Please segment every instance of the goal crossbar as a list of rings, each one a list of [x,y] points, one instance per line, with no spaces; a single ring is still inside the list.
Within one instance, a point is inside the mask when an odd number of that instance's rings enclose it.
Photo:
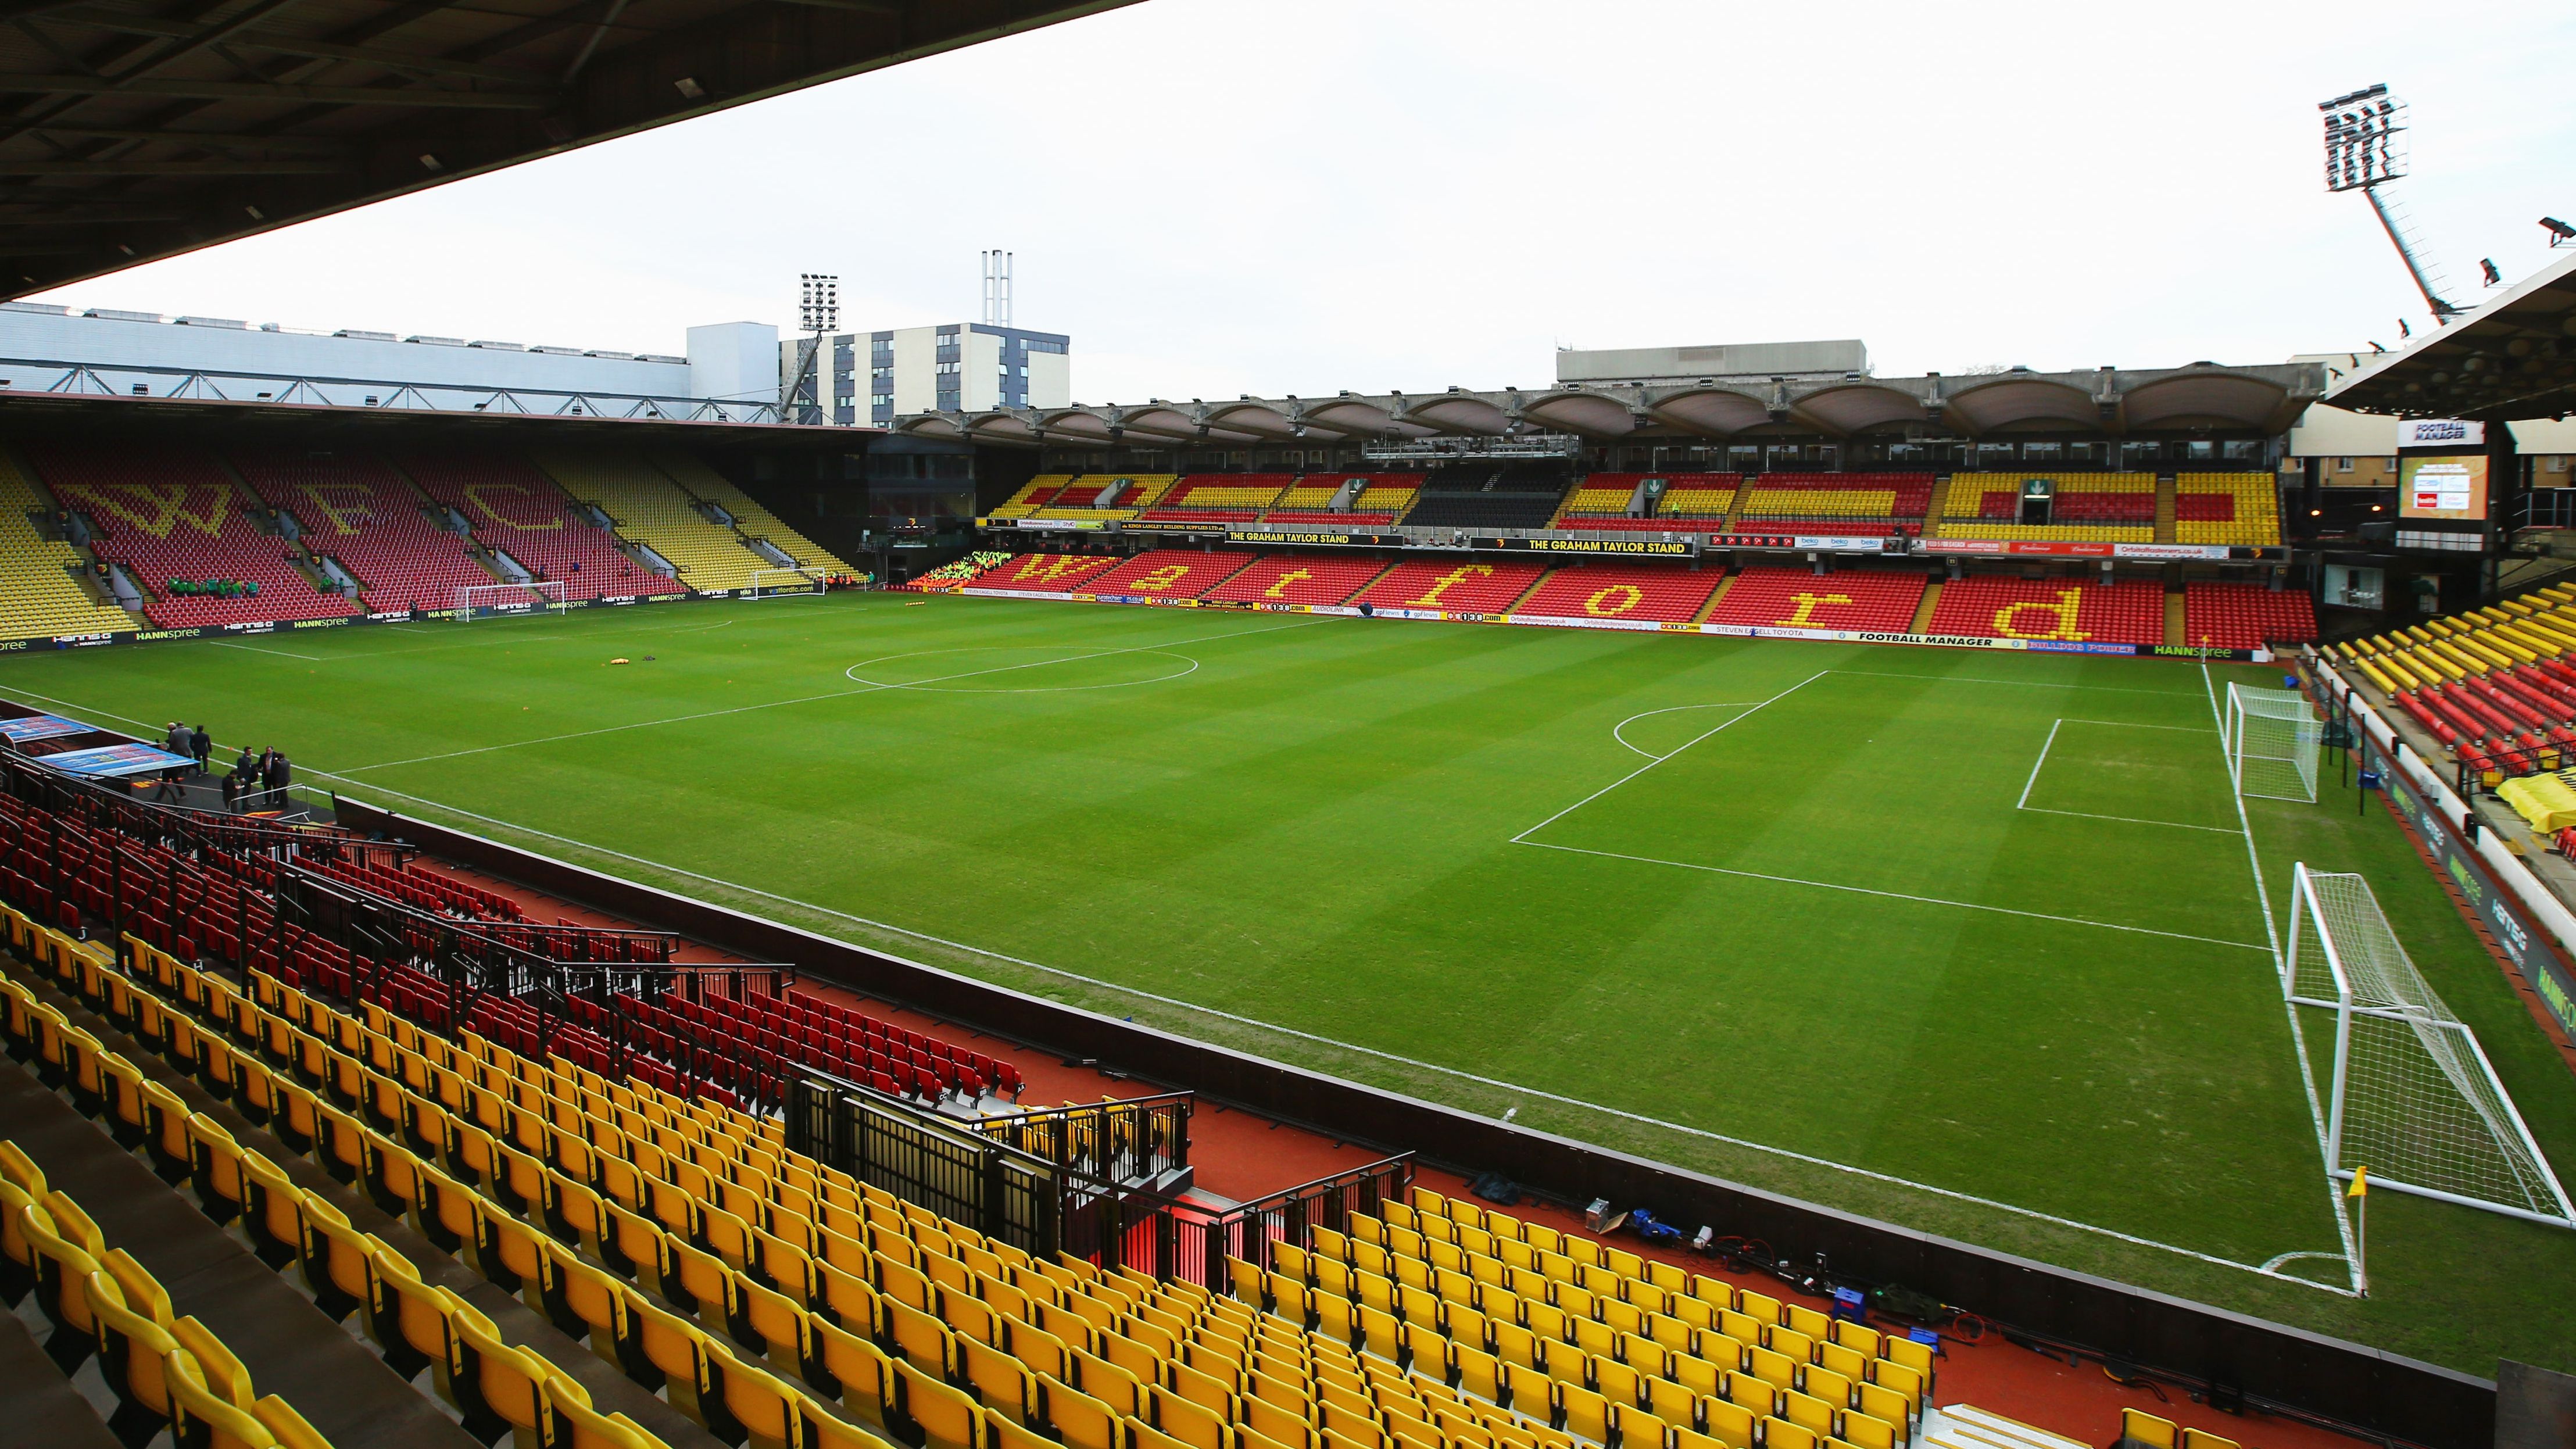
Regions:
[[[568,589],[560,579],[518,583],[500,583],[484,585],[460,585],[455,589],[454,618],[461,622],[504,611],[514,614],[537,611],[568,612]]]
[[[2237,682],[2229,682],[2222,737],[2233,787],[2238,794],[2313,803],[2317,800],[2322,728],[2304,695],[2294,691],[2249,689]]]
[[[751,599],[816,596],[826,591],[827,585],[825,572],[818,568],[800,566],[787,568],[763,568],[753,570],[749,575],[744,597]]]
[[[2347,1182],[2364,1167],[2373,1186],[2556,1226],[2576,1228],[2576,1210],[2470,1028],[2453,1015],[2412,964],[2360,875],[2317,872],[2300,863],[2294,867],[2289,948],[2281,968],[2284,996],[2293,1007],[2334,1013],[2334,1035],[2322,1147],[2329,1176]]]

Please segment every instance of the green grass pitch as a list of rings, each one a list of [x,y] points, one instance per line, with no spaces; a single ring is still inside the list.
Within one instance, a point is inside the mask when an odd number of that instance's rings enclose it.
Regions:
[[[21,656],[0,666],[0,693],[100,720],[207,720],[222,745],[285,747],[305,780],[611,870],[1143,1021],[1872,1215],[2492,1375],[2499,1354],[2576,1371],[2576,1235],[2383,1193],[2375,1199],[2368,1301],[2286,1279],[2345,1284],[2343,1263],[2313,1255],[2341,1250],[2248,849],[2221,765],[2210,688],[2279,682],[2270,668],[1174,610],[846,595]],[[2317,806],[2247,801],[2254,853],[2278,914],[2293,861],[2366,874],[2428,979],[2477,1031],[2546,1151],[2576,1171],[2576,1086],[2384,811],[2335,786]]]

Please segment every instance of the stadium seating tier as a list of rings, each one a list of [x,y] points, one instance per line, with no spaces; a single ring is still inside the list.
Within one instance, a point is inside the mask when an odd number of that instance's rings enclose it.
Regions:
[[[1493,614],[1504,612],[1546,571],[1545,565],[1507,561],[1410,560],[1401,562],[1351,602],[1379,608]]]
[[[1691,621],[1725,579],[1722,569],[1689,569],[1643,565],[1602,564],[1573,566],[1557,570],[1512,611],[1517,615],[1677,623]]]
[[[424,510],[427,500],[398,472],[378,457],[353,453],[325,454],[244,450],[231,459],[262,497],[295,516],[302,527],[301,545],[309,551],[335,559],[358,581],[368,611],[453,608],[458,587],[492,585],[496,577],[468,553],[465,539],[433,522]]]
[[[729,591],[750,587],[754,571],[776,567],[770,560],[753,552],[731,529],[715,522],[700,511],[698,502],[663,472],[639,455],[611,452],[540,453],[536,461],[573,498],[596,505],[609,517],[620,537],[648,548],[678,569],[681,581],[696,590]]]
[[[55,511],[7,453],[0,453],[0,638],[10,639],[123,631],[134,627],[136,621],[125,610],[97,601],[72,575],[89,566],[69,541],[44,536],[33,517]]]
[[[1089,589],[1087,581],[1117,565],[1120,561],[1108,556],[1032,553],[1016,555],[976,576],[969,585],[974,588],[1032,592],[1070,592]]]
[[[568,598],[585,598],[686,593],[687,585],[643,567],[619,550],[614,535],[587,522],[574,511],[572,500],[533,463],[510,454],[411,454],[395,461],[431,499],[462,514],[478,543],[509,555],[538,577],[562,584]]]
[[[145,613],[159,627],[171,628],[341,617],[362,612],[358,604],[338,594],[322,592],[288,561],[296,545],[261,528],[253,515],[265,507],[244,492],[212,454],[182,449],[109,444],[44,444],[29,447],[27,456],[63,504],[79,511],[98,529],[92,545],[101,558],[120,564],[146,595]],[[257,592],[207,594],[181,590],[212,581],[256,585]]]
[[[1935,606],[1927,632],[1958,636],[2113,642],[2149,646],[2164,644],[2165,616],[2163,588],[2157,583],[2124,581],[2107,584],[2071,579],[2030,579],[1974,574],[1945,584]]]
[[[1083,592],[1102,594],[1119,594],[1168,599],[1196,599],[1252,561],[1254,555],[1240,552],[1207,552],[1184,549],[1162,549],[1145,552],[1085,582]]]
[[[1847,570],[1821,575],[1799,568],[1749,567],[1739,572],[1709,617],[1709,622],[1736,626],[1909,632],[1929,578],[1924,572]]]
[[[1204,596],[1208,600],[1263,605],[1329,606],[1343,604],[1388,567],[1384,558],[1321,554],[1275,554],[1262,556]]]
[[[2312,600],[2304,591],[2270,589],[2260,585],[2198,582],[2185,586],[2185,644],[2244,649],[2314,641],[2317,631]]]

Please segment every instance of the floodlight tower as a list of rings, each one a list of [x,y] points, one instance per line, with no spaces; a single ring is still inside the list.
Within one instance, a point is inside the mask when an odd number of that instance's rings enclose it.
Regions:
[[[2436,321],[2445,325],[2462,311],[2441,295],[2439,278],[2417,254],[2417,243],[2380,188],[2407,175],[2408,106],[2382,83],[2319,103],[2323,119],[2326,182],[2330,192],[2363,191]]]
[[[806,395],[807,380],[817,376],[825,336],[838,328],[837,274],[800,274],[800,326],[811,335],[801,342],[797,374],[781,392],[781,417],[816,425],[827,422],[817,386],[815,395]]]

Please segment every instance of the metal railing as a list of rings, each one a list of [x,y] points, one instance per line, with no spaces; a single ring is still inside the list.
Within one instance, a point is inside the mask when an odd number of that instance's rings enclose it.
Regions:
[[[1195,1094],[1180,1092],[1141,1098],[1037,1109],[982,1118],[973,1130],[1066,1169],[1105,1183],[1135,1182],[1188,1166],[1190,1122]]]
[[[1045,1260],[1060,1249],[1063,1206],[1076,1189],[1073,1175],[1043,1159],[977,1133],[965,1123],[823,1074],[806,1072],[790,1082],[786,1106],[787,1146],[879,1189]]]
[[[1407,1153],[1224,1209],[1144,1191],[1090,1197],[1069,1206],[1064,1216],[1062,1252],[1106,1269],[1130,1267],[1160,1278],[1176,1278],[1220,1291],[1227,1283],[1227,1259],[1238,1259],[1266,1272],[1272,1264],[1271,1244],[1284,1241],[1303,1247],[1309,1226],[1343,1227],[1354,1212],[1374,1216],[1384,1201],[1402,1198],[1414,1178],[1414,1155]]]

